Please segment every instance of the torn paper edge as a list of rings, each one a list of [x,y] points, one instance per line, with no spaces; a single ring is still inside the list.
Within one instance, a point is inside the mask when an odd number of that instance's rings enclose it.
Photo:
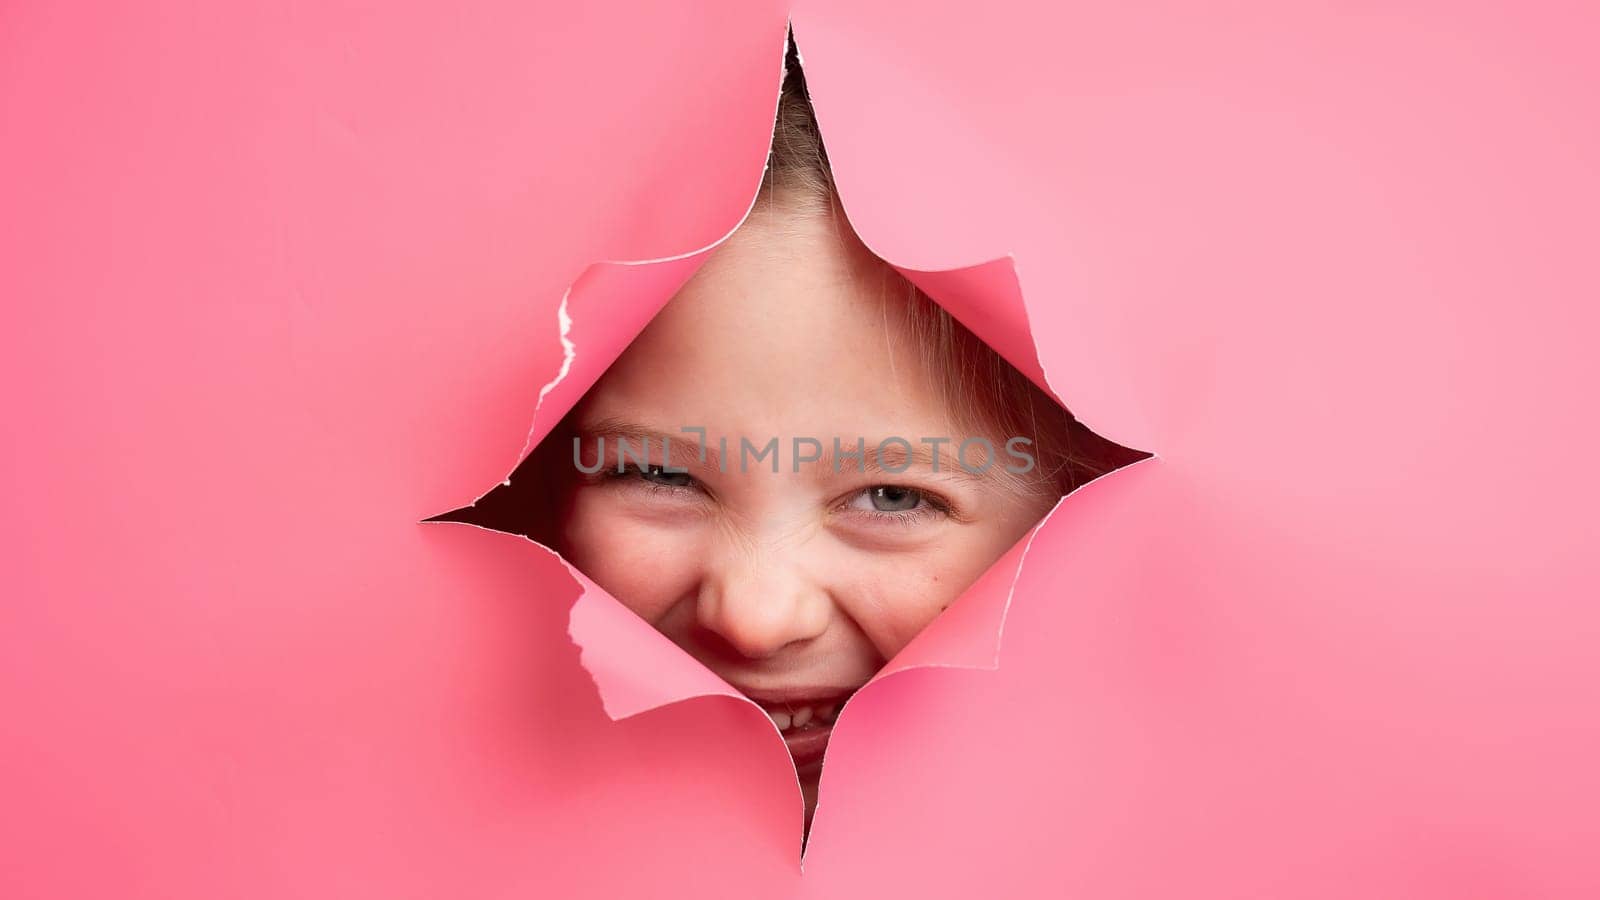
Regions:
[[[990,661],[986,666],[957,662],[946,663],[923,662],[896,668],[889,661],[881,672],[848,697],[837,713],[835,723],[842,722],[850,702],[873,685],[888,681],[903,673],[932,669],[979,671],[999,671],[1005,632],[1014,598],[1035,539],[1050,523],[1068,499],[1113,474],[1160,457],[1155,451],[1129,446],[1096,429],[1085,420],[1079,419],[1081,424],[1103,438],[1150,455],[1145,458],[1102,474],[1079,486],[1059,499],[1051,509],[1028,533],[1000,611]],[[1070,412],[1066,397],[1051,378],[1042,354],[1020,267],[1013,252],[981,262],[939,270],[927,270],[898,266],[877,250],[857,228],[856,235],[873,255],[901,271],[924,272],[947,272],[990,265],[1001,259],[1008,261],[1017,288],[1029,345],[1046,389]],[[824,790],[830,747],[824,750],[821,778],[811,826],[812,833],[818,828],[823,811]],[[822,105],[813,95],[810,99],[817,118],[819,131],[824,131]],[[839,190],[838,200],[845,219],[853,224],[858,221],[850,216],[844,192]],[[802,845],[800,868],[802,874],[812,843],[806,838]],[[803,68],[804,58],[796,51]],[[968,595],[964,591],[957,604]]]
[[[516,470],[533,450],[546,399],[569,377],[579,349],[571,336],[573,325],[569,304],[574,287],[597,268],[609,265],[628,266],[645,266],[685,260],[711,251],[723,244],[740,229],[754,212],[760,200],[770,165],[771,135],[775,134],[783,86],[787,79],[786,59],[791,46],[792,20],[787,20],[784,34],[782,52],[778,57],[778,89],[774,94],[766,157],[748,206],[737,222],[722,235],[704,246],[674,255],[644,260],[602,260],[590,263],[564,291],[557,309],[557,334],[562,350],[562,360],[555,375],[540,388],[521,451],[502,480],[480,493],[465,507],[458,505],[445,512],[475,506],[499,486],[509,485]],[[757,703],[728,685],[728,694],[695,694],[622,715],[613,712],[587,658],[594,650],[572,633],[572,612],[586,599],[589,592],[573,565],[554,549],[525,536],[512,534],[555,558],[563,567],[577,594],[568,609],[567,637],[578,647],[580,665],[594,686],[603,708],[611,721],[619,721],[681,702],[708,696],[726,696],[752,708],[768,726],[779,742],[783,742],[782,733]],[[467,522],[454,521],[434,522],[424,519],[418,524],[455,524],[497,534],[506,533]],[[797,769],[792,768],[796,793],[800,798],[800,816],[804,835],[804,799]],[[685,653],[685,658],[695,665],[703,665]]]
[[[508,485],[517,468],[524,462],[537,443],[534,439],[547,398],[569,376],[579,349],[571,338],[573,323],[568,305],[574,287],[595,269],[606,266],[646,266],[685,260],[712,251],[724,243],[740,229],[754,212],[759,202],[770,164],[771,134],[775,134],[782,91],[787,75],[785,62],[790,47],[791,21],[784,35],[783,53],[779,57],[778,91],[774,95],[772,118],[773,126],[769,134],[767,157],[749,204],[737,223],[721,236],[701,247],[670,256],[639,260],[602,260],[590,263],[566,288],[557,309],[557,333],[562,349],[563,356],[557,372],[539,391],[523,446],[504,479],[476,496],[469,504],[456,506],[443,512],[475,506],[497,487]]]
[[[569,304],[574,287],[596,268],[609,265],[636,267],[680,261],[715,250],[741,229],[757,207],[770,166],[770,148],[756,188],[743,215],[727,232],[704,246],[674,255],[644,260],[603,260],[591,263],[566,288],[557,307],[557,334],[563,354],[556,374],[540,388],[523,446],[504,479],[475,497],[468,506],[474,506],[499,486],[510,484],[511,477],[536,446],[535,437],[547,399],[569,376],[580,349],[571,337],[573,325]],[[1011,577],[994,636],[992,654],[988,664],[921,662],[902,667],[885,666],[885,670],[858,689],[842,704],[835,721],[842,721],[849,704],[867,688],[907,672],[929,669],[998,671],[1011,607],[1034,541],[1071,496],[1124,469],[1158,458],[1156,452],[1132,447],[1150,456],[1096,477],[1063,496],[1029,532]],[[526,537],[515,534],[561,563],[576,593],[568,613],[567,637],[578,647],[580,665],[592,682],[609,719],[616,722],[686,701],[719,695],[742,702],[758,713],[778,740],[783,741],[782,733],[757,703],[730,686],[725,694],[696,693],[619,715],[611,707],[588,659],[593,650],[572,632],[572,611],[587,599],[589,593],[572,564],[553,548]],[[1018,264],[1013,252],[980,262],[938,270],[924,270],[898,266],[878,252],[858,230],[858,236],[873,255],[898,269],[935,273],[987,266],[1005,259],[1016,282],[1031,351],[1048,391],[1065,405],[1065,397],[1052,380],[1042,355]],[[785,31],[772,116],[774,134],[787,71],[785,61],[791,47],[794,24],[791,18]],[[811,845],[804,826],[804,800],[799,775],[790,762],[800,806],[803,842],[798,864],[802,875]],[[823,805],[823,791],[819,782],[817,805],[813,813],[812,832],[819,826]],[[422,524],[458,524],[498,534],[505,533],[466,522],[430,523],[424,519]],[[852,221],[842,191],[837,198],[846,221]],[[1109,440],[1114,440],[1081,419],[1081,424]],[[684,659],[697,666],[704,665],[685,652]],[[796,57],[804,68],[804,55],[795,47]],[[827,751],[822,762],[826,772]],[[967,597],[965,591],[955,602]],[[818,108],[819,130],[822,116]]]

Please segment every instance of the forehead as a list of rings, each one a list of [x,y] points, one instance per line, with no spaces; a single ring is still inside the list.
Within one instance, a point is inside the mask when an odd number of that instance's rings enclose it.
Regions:
[[[670,426],[695,425],[730,432],[866,436],[934,429],[930,437],[949,433],[937,373],[928,372],[906,317],[910,286],[863,245],[842,217],[787,214],[780,210],[756,212],[719,248],[603,377],[588,401],[594,416],[616,415]]]

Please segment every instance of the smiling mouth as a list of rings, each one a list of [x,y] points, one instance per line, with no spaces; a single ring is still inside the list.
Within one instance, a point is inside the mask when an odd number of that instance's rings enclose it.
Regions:
[[[746,692],[748,696],[760,706],[780,732],[795,764],[798,773],[804,776],[819,772],[834,723],[845,702],[853,694],[853,690],[810,696],[776,699],[761,696],[760,692]]]

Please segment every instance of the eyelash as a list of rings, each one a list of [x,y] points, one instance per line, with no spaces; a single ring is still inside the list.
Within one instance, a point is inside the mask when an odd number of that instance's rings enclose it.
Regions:
[[[937,493],[923,488],[900,484],[884,483],[870,485],[852,492],[834,504],[836,510],[862,514],[871,519],[896,525],[910,525],[931,516],[949,517],[954,515],[954,506],[948,499]],[[921,504],[913,509],[901,511],[866,510],[851,510],[848,505],[857,498],[873,490],[884,487],[897,488],[915,493],[921,500]],[[691,477],[687,485],[665,485],[645,478],[645,471],[636,465],[627,465],[620,472],[615,469],[606,469],[604,476],[606,481],[630,480],[639,484],[654,493],[678,495],[691,490],[705,490],[700,483]],[[662,467],[650,466],[659,472]]]
[[[841,500],[837,507],[851,514],[863,515],[874,520],[898,526],[912,525],[931,517],[950,517],[953,511],[952,505],[947,499],[932,491],[907,485],[883,483],[871,485],[853,492]],[[852,509],[849,505],[862,496],[882,487],[896,488],[916,494],[921,501],[917,507],[909,510],[897,511]]]
[[[652,491],[669,494],[679,494],[689,490],[702,488],[700,483],[691,477],[688,485],[667,485],[644,478],[645,472],[639,466],[630,464],[619,470],[610,467],[604,470],[603,479],[608,482],[625,480],[634,481]],[[665,474],[660,466],[649,466],[653,470]]]

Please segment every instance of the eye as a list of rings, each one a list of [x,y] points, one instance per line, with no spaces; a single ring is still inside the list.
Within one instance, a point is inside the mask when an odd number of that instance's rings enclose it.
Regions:
[[[642,469],[636,466],[630,466],[623,473],[624,477],[631,475],[635,475],[645,481],[668,488],[686,488],[694,485],[694,480],[685,472],[668,471],[661,465],[650,465]]]
[[[925,501],[923,495],[914,489],[891,485],[880,485],[867,489],[864,493],[873,509],[880,512],[904,512],[916,509]]]
[[[875,485],[856,492],[846,502],[843,509],[869,520],[885,520],[903,524],[919,521],[925,518],[949,515],[952,511],[949,503],[937,494],[904,485]]]

